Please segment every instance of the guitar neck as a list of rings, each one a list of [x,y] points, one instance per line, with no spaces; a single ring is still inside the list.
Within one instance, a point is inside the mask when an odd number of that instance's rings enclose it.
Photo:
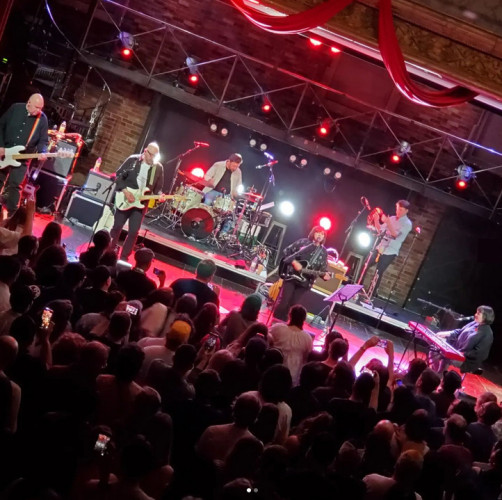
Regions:
[[[31,154],[20,154],[12,155],[12,158],[16,160],[33,159],[38,158],[44,153],[33,153]],[[58,153],[45,153],[46,158],[54,157],[58,157]]]
[[[166,195],[168,196],[162,195],[143,195],[145,196],[140,196],[137,201],[141,201],[156,200],[161,198],[165,199],[165,200],[174,198],[175,195]]]

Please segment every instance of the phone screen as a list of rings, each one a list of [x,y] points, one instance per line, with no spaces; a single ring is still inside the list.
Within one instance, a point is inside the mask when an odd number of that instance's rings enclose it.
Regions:
[[[43,310],[42,316],[41,327],[45,329],[49,328],[50,322],[53,314],[53,310],[47,307]]]
[[[108,444],[110,440],[110,437],[104,434],[99,434],[94,447],[94,450],[100,453],[101,457],[105,454]]]
[[[154,275],[158,276],[160,273],[160,269],[158,268],[153,268],[153,271]]]
[[[137,315],[139,309],[133,306],[128,304],[127,306],[126,304],[126,312],[127,312],[133,315]]]

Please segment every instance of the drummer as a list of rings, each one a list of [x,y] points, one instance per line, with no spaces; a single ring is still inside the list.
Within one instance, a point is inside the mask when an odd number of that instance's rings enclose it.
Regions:
[[[227,160],[217,162],[212,165],[205,175],[204,179],[210,184],[203,189],[204,196],[204,203],[208,205],[212,205],[217,197],[225,195],[229,195],[234,199],[238,197],[238,188],[242,183],[242,170],[239,168],[243,161],[242,156],[238,152],[230,155]]]

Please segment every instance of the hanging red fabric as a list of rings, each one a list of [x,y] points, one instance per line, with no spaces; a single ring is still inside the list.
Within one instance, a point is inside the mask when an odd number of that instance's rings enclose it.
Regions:
[[[473,99],[477,94],[469,89],[460,86],[456,86],[450,89],[434,90],[427,89],[415,83],[411,78],[406,68],[404,58],[400,49],[393,24],[391,0],[380,0],[379,23],[379,46],[383,61],[395,85],[405,97],[418,104],[439,107],[457,105]],[[308,31],[325,24],[336,14],[352,3],[353,0],[327,0],[323,3],[306,11],[286,16],[277,16],[257,12],[245,5],[244,0],[231,0],[235,7],[254,24],[264,30],[278,34],[295,34]]]

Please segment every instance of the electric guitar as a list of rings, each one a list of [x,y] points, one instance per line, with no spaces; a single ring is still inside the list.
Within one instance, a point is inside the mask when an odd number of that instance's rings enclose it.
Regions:
[[[54,153],[33,153],[25,154],[20,152],[25,149],[25,146],[14,146],[9,148],[5,148],[5,152],[2,158],[0,156],[0,170],[9,166],[14,167],[18,167],[21,165],[20,160],[39,159],[43,154],[47,158],[72,158],[76,155],[73,151],[63,148]]]
[[[186,197],[178,195],[150,195],[144,194],[148,191],[148,187],[143,190],[140,189],[126,188],[134,197],[134,202],[129,202],[122,191],[116,192],[115,197],[115,207],[120,210],[129,210],[133,208],[137,208],[144,209],[143,201],[156,200],[160,200],[164,201],[169,200],[175,200],[176,202],[185,201]]]
[[[311,280],[313,278],[317,278],[326,274],[326,271],[319,271],[308,269],[307,270],[308,262],[302,260],[298,261],[302,266],[302,271],[295,271],[291,264],[286,264],[283,258],[279,264],[279,276],[285,281],[296,281],[300,283],[304,283]],[[334,275],[331,273],[327,273],[332,277]]]

